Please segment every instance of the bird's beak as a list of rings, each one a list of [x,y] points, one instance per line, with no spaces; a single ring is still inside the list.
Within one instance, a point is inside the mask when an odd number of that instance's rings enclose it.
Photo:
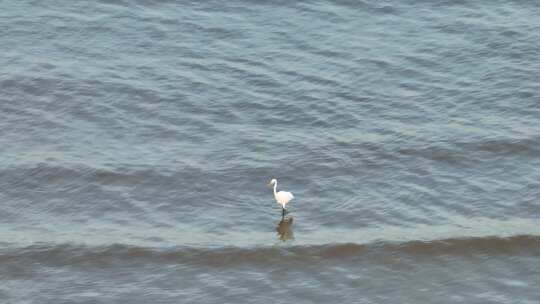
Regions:
[[[272,187],[272,183],[270,182],[268,182],[267,185],[267,187],[271,188]]]

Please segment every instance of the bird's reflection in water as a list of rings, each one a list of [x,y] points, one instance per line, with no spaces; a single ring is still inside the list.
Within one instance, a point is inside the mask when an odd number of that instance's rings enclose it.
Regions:
[[[293,218],[291,217],[283,217],[276,227],[276,230],[278,234],[279,239],[282,241],[290,240],[294,239],[293,231],[292,228],[293,222]]]

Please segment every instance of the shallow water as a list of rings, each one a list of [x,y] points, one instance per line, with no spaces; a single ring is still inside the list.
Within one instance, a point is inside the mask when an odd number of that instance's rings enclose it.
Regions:
[[[540,5],[533,1],[306,1],[301,3],[249,1],[216,2],[142,1],[0,1],[0,189],[0,299],[7,303],[220,303],[224,302],[299,303],[537,303],[540,298],[540,97]],[[278,188],[295,193],[285,220],[266,185],[271,177],[278,178]]]

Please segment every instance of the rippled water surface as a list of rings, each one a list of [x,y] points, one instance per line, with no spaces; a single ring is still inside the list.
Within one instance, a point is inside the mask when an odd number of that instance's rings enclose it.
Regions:
[[[212,303],[235,302],[284,303],[539,303],[540,295],[540,7],[537,1],[235,1],[0,1],[0,300],[5,303]],[[275,176],[279,188],[295,193],[285,219],[265,184]]]

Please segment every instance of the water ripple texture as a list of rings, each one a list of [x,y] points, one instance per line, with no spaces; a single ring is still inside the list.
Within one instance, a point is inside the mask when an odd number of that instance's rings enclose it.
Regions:
[[[82,1],[0,1],[0,282],[0,303],[221,303],[253,301],[259,303],[538,303],[540,215],[540,11],[539,1],[420,0],[388,1],[266,1],[254,0],[212,1],[140,0]],[[284,219],[266,184],[272,177],[295,196]]]

